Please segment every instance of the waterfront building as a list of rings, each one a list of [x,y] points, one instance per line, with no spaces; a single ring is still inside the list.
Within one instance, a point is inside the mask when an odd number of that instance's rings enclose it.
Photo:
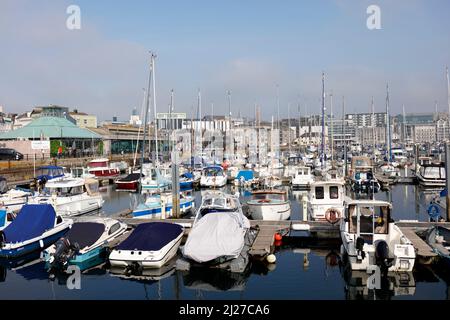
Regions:
[[[69,113],[70,116],[76,121],[76,125],[81,128],[96,128],[97,126],[97,116],[93,115],[90,115],[83,112],[79,112],[76,108],[74,111]]]

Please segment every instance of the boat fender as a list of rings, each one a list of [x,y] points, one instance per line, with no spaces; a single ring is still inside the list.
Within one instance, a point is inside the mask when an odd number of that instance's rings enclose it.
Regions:
[[[440,216],[440,210],[438,206],[439,205],[433,204],[435,203],[430,203],[430,204],[427,210],[428,215],[434,220],[437,220]]]
[[[329,223],[334,225],[335,224],[341,219],[341,211],[335,208],[330,208],[326,211],[325,216],[325,218]]]
[[[266,259],[268,263],[272,264],[276,262],[276,256],[273,254],[269,254]]]
[[[44,248],[44,243],[42,239],[39,241],[40,248]]]
[[[394,259],[389,258],[389,247],[388,245],[385,241],[381,240],[376,243],[375,248],[375,260],[376,264],[380,267],[382,271],[387,271],[392,265],[392,260]]]
[[[3,247],[3,246],[6,241],[6,237],[3,231],[0,231],[0,248]]]

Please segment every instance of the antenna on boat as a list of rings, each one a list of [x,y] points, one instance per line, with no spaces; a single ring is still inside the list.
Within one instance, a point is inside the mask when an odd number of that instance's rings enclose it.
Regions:
[[[331,92],[330,95],[330,122],[331,136],[330,134],[331,140],[331,156],[332,164],[334,161],[334,136],[333,117],[333,92]]]

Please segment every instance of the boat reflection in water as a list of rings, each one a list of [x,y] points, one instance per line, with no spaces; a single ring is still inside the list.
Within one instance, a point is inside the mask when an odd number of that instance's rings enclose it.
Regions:
[[[412,296],[415,294],[416,282],[412,272],[391,272],[386,275],[381,276],[378,289],[369,289],[369,287],[376,287],[375,274],[374,276],[364,271],[353,271],[347,270],[343,272],[343,277],[345,281],[345,292],[347,300],[389,300],[396,296]]]
[[[17,259],[0,259],[0,282],[5,282],[7,279],[8,272],[13,272],[21,276],[27,280],[48,280],[48,275],[45,269],[45,263],[40,257],[40,252],[35,253],[23,256]]]
[[[205,268],[191,268],[190,271],[185,271],[181,272],[183,279],[183,283],[186,288],[196,290],[209,292],[232,291],[245,291],[247,281],[251,273],[250,267],[244,273],[233,273],[223,269]]]
[[[112,266],[109,270],[110,275],[125,280],[129,280],[141,282],[155,282],[167,278],[171,276],[175,273],[175,268],[177,256],[175,256],[160,268],[132,268],[116,266]]]

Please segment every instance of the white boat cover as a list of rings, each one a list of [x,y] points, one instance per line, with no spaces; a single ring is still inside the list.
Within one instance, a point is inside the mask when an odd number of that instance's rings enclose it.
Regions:
[[[231,256],[235,257],[239,255],[243,248],[244,244],[244,237],[246,232],[250,225],[248,220],[244,217],[244,226],[239,220],[235,212],[228,212],[220,211],[218,212],[211,212],[202,217],[195,225],[190,232],[184,248],[183,254],[188,258],[200,263],[208,262],[223,256]]]

